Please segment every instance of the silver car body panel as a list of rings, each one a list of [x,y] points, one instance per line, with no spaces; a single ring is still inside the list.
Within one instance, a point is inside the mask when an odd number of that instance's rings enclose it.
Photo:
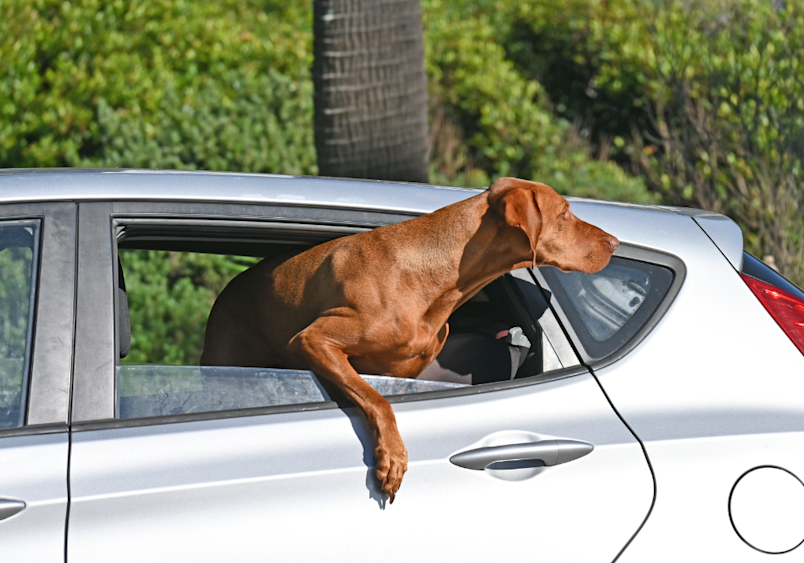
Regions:
[[[430,212],[480,193],[479,189],[372,180],[200,171],[153,170],[54,169],[26,170],[0,169],[0,203],[39,201],[105,201],[120,200],[143,201],[176,201],[273,204],[386,211],[416,215]],[[694,209],[590,200],[567,197],[569,202],[611,208],[646,210],[661,215],[710,216],[711,212]]]
[[[712,214],[697,216],[693,218],[720,250],[726,258],[738,272],[742,270],[743,260],[743,239],[742,232],[737,224],[733,221],[724,216],[712,213]]]
[[[46,173],[0,173],[0,202],[72,200],[76,201],[111,200],[179,201],[245,203],[263,203],[373,210],[390,210],[412,214],[426,213],[479,193],[479,190],[375,181],[253,174],[239,174],[203,172],[134,170],[94,171],[77,172],[53,170]]]
[[[25,502],[24,509],[0,521],[0,551],[3,561],[31,561],[39,563],[51,563],[64,562],[67,506],[68,499],[67,488],[68,432],[22,436],[7,436],[0,438],[0,500]]]
[[[321,410],[173,424],[83,431],[74,433],[71,458],[71,506],[68,560],[74,563],[144,561],[375,561],[380,553],[383,561],[445,560],[494,561],[504,552],[507,558],[532,558],[534,546],[546,561],[612,561],[640,525],[653,499],[653,482],[639,444],[613,412],[594,379],[589,374],[501,391],[393,405],[411,463],[394,505],[383,506],[372,471],[373,442],[362,417],[353,408]],[[461,468],[448,461],[454,454],[476,448],[555,439],[581,440],[595,446],[588,455],[554,467],[530,467],[481,471]],[[571,541],[580,534],[584,541]]]
[[[616,408],[644,443],[655,473],[658,490],[655,507],[644,528],[626,551],[620,561],[654,561],[703,560],[755,561],[768,556],[744,544],[733,530],[728,515],[729,494],[736,481],[746,470],[763,465],[779,466],[804,477],[804,358],[735,272],[733,263],[725,261],[719,249],[710,243],[708,235],[680,215],[675,224],[641,222],[639,211],[619,214],[607,209],[605,213],[592,206],[584,206],[577,214],[621,238],[683,257],[687,272],[685,282],[672,306],[635,352],[596,373]],[[797,561],[802,555],[797,549],[778,558]],[[678,541],[666,541],[669,529]]]

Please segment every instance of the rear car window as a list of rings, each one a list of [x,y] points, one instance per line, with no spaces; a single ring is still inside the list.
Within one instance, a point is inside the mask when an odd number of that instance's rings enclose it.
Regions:
[[[577,272],[563,272],[553,267],[544,267],[539,270],[559,305],[567,326],[586,361],[595,361],[614,354],[632,340],[660,305],[669,291],[674,280],[674,272],[670,267],[614,256],[606,268],[595,274],[585,274]]]
[[[12,428],[24,425],[24,405],[26,400],[33,328],[33,318],[37,273],[40,225],[38,220],[22,220],[18,221],[0,221],[0,428]]]

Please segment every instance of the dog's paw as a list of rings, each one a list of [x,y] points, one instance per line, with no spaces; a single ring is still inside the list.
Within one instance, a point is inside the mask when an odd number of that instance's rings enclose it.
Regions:
[[[404,446],[400,444],[395,448],[391,449],[380,445],[375,449],[375,460],[376,464],[375,471],[377,479],[380,484],[380,489],[389,496],[391,505],[393,504],[396,492],[400,489],[403,476],[407,469],[407,451]]]

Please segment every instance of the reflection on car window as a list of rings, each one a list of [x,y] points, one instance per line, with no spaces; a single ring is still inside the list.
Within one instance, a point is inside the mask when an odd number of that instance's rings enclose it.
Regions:
[[[545,267],[540,270],[554,294],[588,357],[592,360],[603,358],[623,346],[640,328],[659,304],[673,281],[673,271],[663,266],[614,256],[607,267],[593,275],[576,272],[563,272],[553,267]]]
[[[589,334],[597,341],[605,341],[621,328],[643,303],[650,289],[651,281],[649,276],[640,270],[613,265],[601,273],[589,275],[578,272],[569,272],[560,276],[561,283],[574,298],[573,302]]]
[[[24,412],[32,338],[32,325],[34,296],[38,253],[39,221],[0,221],[0,428],[20,427],[24,421]]]
[[[118,418],[132,418],[170,415],[329,401],[331,396],[310,371],[297,370],[238,367],[123,365],[117,367],[118,407]],[[362,377],[383,396],[448,389],[464,386],[456,383],[426,381],[367,375]]]

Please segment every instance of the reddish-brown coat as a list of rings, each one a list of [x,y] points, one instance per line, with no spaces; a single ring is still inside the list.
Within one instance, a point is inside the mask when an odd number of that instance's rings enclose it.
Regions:
[[[336,385],[364,414],[377,439],[375,472],[383,490],[393,499],[407,468],[407,454],[390,405],[357,373],[415,377],[440,353],[448,334],[447,320],[452,312],[495,278],[517,267],[548,265],[590,273],[603,269],[619,243],[615,237],[574,217],[566,200],[546,185],[512,178],[501,178],[481,194],[417,218],[324,243],[295,256],[266,259],[234,279],[220,295],[210,314],[202,359],[203,365],[228,365],[308,369]]]

